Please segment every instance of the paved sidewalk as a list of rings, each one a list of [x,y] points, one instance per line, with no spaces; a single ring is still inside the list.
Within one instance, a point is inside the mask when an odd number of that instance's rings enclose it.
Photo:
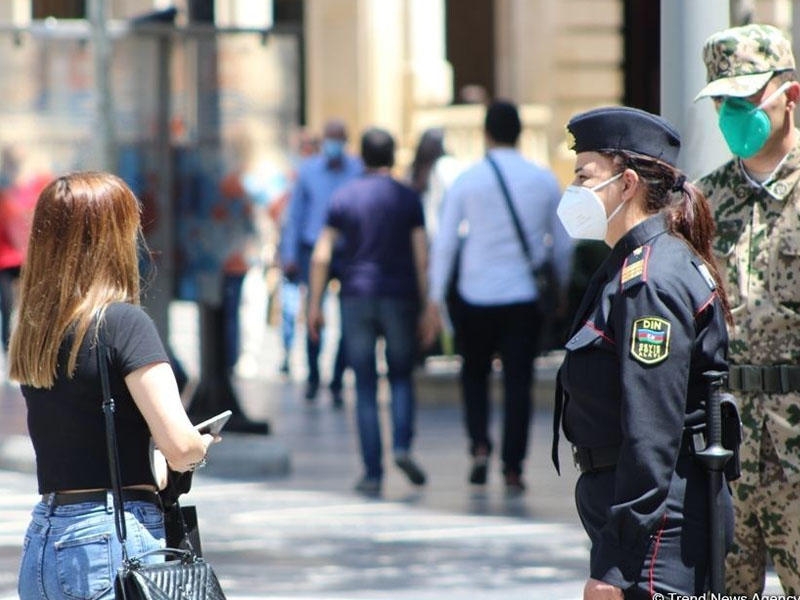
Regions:
[[[261,325],[259,307],[245,304],[247,347],[235,383],[243,410],[253,419],[268,419],[273,429],[270,436],[226,433],[220,446],[212,448],[207,469],[199,472],[186,502],[198,505],[204,549],[231,600],[257,598],[304,600],[462,600],[580,599],[588,562],[588,544],[574,509],[573,488],[576,476],[565,444],[560,448],[564,475],[557,477],[550,463],[551,417],[552,361],[542,361],[530,451],[524,474],[530,489],[521,497],[505,496],[497,460],[494,456],[486,489],[472,488],[466,480],[469,463],[454,377],[444,369],[421,379],[420,397],[414,453],[430,477],[424,488],[413,488],[388,460],[384,493],[379,500],[364,499],[351,490],[361,471],[355,428],[352,380],[346,379],[345,408],[336,411],[324,389],[314,404],[303,400],[301,330],[292,360],[295,377],[283,379],[277,372],[280,359],[278,331]],[[19,553],[30,510],[37,498],[35,476],[30,472],[0,471],[0,600],[15,597]],[[190,303],[175,303],[171,314],[173,347],[192,377],[197,377],[197,309]],[[0,385],[0,443],[25,434],[25,407],[16,385]],[[288,457],[288,467],[269,476],[247,468],[278,448]],[[329,360],[336,338],[333,334],[325,341],[323,377],[329,373]],[[387,421],[386,390],[381,388],[382,418]],[[778,593],[780,588],[771,574],[768,592]],[[501,421],[495,411],[495,433]],[[230,469],[231,459],[241,468]],[[335,313],[328,320],[334,328]]]

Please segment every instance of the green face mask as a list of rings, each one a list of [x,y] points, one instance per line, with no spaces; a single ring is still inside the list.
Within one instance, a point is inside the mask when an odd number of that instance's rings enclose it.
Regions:
[[[767,114],[763,109],[787,89],[792,82],[785,82],[760,104],[756,106],[742,98],[736,97],[727,97],[722,104],[719,111],[718,121],[720,129],[729,148],[734,155],[747,159],[755,155],[763,148],[771,132],[771,123]]]

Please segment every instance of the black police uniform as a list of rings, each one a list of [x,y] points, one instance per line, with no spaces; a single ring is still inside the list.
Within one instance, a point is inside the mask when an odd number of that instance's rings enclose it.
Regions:
[[[716,295],[714,279],[687,242],[668,232],[665,216],[658,214],[633,227],[616,245],[593,278],[574,320],[559,378],[553,459],[557,462],[557,437],[563,405],[563,431],[572,445],[581,474],[575,490],[579,515],[591,541],[591,576],[624,589],[626,598],[649,598],[652,592],[698,594],[707,589],[708,553],[708,475],[692,454],[695,439],[690,430],[703,427],[711,373],[726,371],[727,335],[722,305]],[[733,511],[726,486],[726,521],[732,531]]]

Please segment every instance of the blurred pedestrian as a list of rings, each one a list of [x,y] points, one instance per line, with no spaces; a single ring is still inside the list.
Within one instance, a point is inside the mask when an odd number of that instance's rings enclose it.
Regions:
[[[240,312],[243,288],[246,275],[260,260],[261,237],[259,227],[259,211],[266,213],[266,206],[259,194],[259,188],[249,177],[256,172],[254,141],[248,132],[238,132],[231,144],[230,167],[220,181],[216,200],[211,208],[211,219],[220,243],[221,275],[221,301],[224,365],[228,376],[233,375],[241,354],[242,346],[242,332]],[[245,372],[253,370],[245,368]]]
[[[13,313],[16,304],[21,266],[24,262],[33,215],[38,195],[51,179],[50,174],[32,169],[23,147],[18,145],[6,145],[0,153],[0,301],[1,337],[3,349],[7,353],[11,334]]]
[[[773,563],[786,595],[800,594],[800,384],[800,188],[800,141],[794,116],[800,97],[791,42],[775,27],[756,23],[715,33],[707,39],[703,52],[708,82],[697,97],[711,97],[717,109],[719,127],[734,157],[697,183],[709,199],[716,223],[714,250],[732,306],[729,386],[739,400],[745,433],[742,448],[742,478],[733,482],[736,516],[736,535],[726,568],[728,591],[755,597],[764,590],[767,559]]]
[[[555,267],[562,296],[566,293],[570,270],[571,242],[555,216],[560,190],[553,172],[525,159],[515,147],[522,129],[516,106],[506,101],[495,101],[487,108],[484,127],[487,153],[485,158],[461,174],[446,193],[438,231],[432,247],[430,278],[430,321],[439,323],[450,272],[458,268],[459,315],[454,323],[463,359],[461,377],[466,423],[473,462],[469,476],[470,483],[481,485],[486,483],[489,457],[494,447],[489,434],[489,378],[495,353],[502,359],[505,400],[502,452],[503,472],[507,491],[515,494],[524,490],[523,463],[527,452],[532,400],[533,360],[537,352],[543,317],[539,304],[539,291],[533,271],[550,259]],[[459,247],[459,230],[465,221],[467,232]],[[553,241],[552,249],[545,244],[548,235]]]
[[[297,273],[287,273],[281,268],[280,296],[281,318],[281,337],[283,344],[283,356],[279,371],[285,375],[290,375],[290,358],[295,336],[295,329],[301,306],[301,291]],[[300,166],[304,160],[320,152],[320,139],[308,129],[301,129],[298,134],[291,160],[291,170],[287,177],[289,186],[285,192],[276,198],[270,203],[269,212],[273,220],[278,226],[280,232],[279,251],[286,238],[283,234],[285,226],[287,214],[286,208],[291,196],[291,189],[296,183]]]
[[[447,152],[444,145],[444,130],[440,128],[431,128],[424,131],[418,143],[408,177],[410,187],[421,195],[429,244],[433,241],[437,232],[443,199],[446,192],[463,169],[461,163]],[[442,335],[427,348],[425,353],[420,353],[420,359],[424,360],[426,354],[431,355],[450,354],[456,350],[452,321],[457,310],[457,299],[453,285],[449,285],[444,304],[444,325]],[[455,274],[452,275],[451,284],[453,283]]]
[[[295,278],[302,284],[308,286],[311,253],[325,222],[332,194],[342,185],[352,180],[363,172],[361,160],[346,153],[347,133],[346,126],[341,120],[333,119],[325,124],[320,153],[306,160],[301,164],[288,208],[288,214],[282,234],[281,259],[283,270],[287,278]],[[308,376],[305,396],[310,402],[316,398],[320,382],[320,374],[318,361],[320,350],[320,339],[307,335],[306,351],[308,366]],[[329,386],[335,405],[341,405],[342,378],[345,369],[344,342],[340,339],[332,376]],[[336,278],[338,264],[333,263],[329,275]]]
[[[323,321],[321,299],[337,239],[342,240],[342,325],[349,365],[354,369],[357,397],[356,412],[365,473],[356,486],[357,491],[367,494],[380,494],[383,475],[382,448],[377,398],[376,343],[379,337],[384,338],[391,397],[391,411],[393,428],[392,445],[395,463],[415,485],[424,485],[426,476],[410,455],[415,419],[415,395],[412,377],[421,304],[425,302],[427,293],[426,276],[427,244],[422,207],[418,194],[392,177],[395,143],[391,135],[382,129],[370,128],[362,135],[361,152],[366,169],[363,176],[342,186],[332,197],[326,223],[313,252],[309,309],[309,328],[311,335],[318,338]]]
[[[414,158],[409,170],[408,178],[410,187],[421,195],[425,219],[426,228],[430,241],[434,238],[438,225],[442,202],[445,193],[462,170],[460,162],[447,152],[444,145],[444,130],[440,128],[431,128],[425,130],[421,136],[416,149]]]
[[[22,282],[19,323],[12,336],[10,350],[10,378],[20,382],[27,409],[28,428],[36,455],[38,490],[42,497],[34,509],[22,553],[18,589],[21,600],[91,597],[102,600],[114,598],[113,577],[122,562],[121,545],[108,542],[116,536],[99,372],[98,343],[106,347],[112,395],[115,400],[122,492],[128,532],[127,549],[131,556],[164,547],[164,524],[157,488],[167,482],[156,480],[151,466],[150,443],[151,435],[160,456],[175,472],[186,472],[202,464],[214,436],[199,434],[186,416],[168,358],[152,321],[139,306],[138,244],[142,238],[139,202],[121,178],[105,173],[75,173],[57,178],[39,195]],[[164,560],[156,555],[142,559],[150,563]]]

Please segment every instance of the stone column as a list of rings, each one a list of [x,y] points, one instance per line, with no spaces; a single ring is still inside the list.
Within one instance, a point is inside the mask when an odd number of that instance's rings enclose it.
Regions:
[[[307,123],[315,132],[320,132],[326,119],[334,116],[344,118],[351,130],[351,139],[356,131],[366,107],[360,103],[359,86],[361,75],[359,71],[359,52],[365,50],[359,47],[359,0],[306,0],[305,27],[306,59]]]
[[[404,64],[405,48],[404,23],[405,11],[403,10],[406,0],[359,0],[358,21],[358,50],[357,63],[359,72],[358,85],[359,106],[363,107],[358,116],[359,131],[368,125],[378,125],[387,129],[397,136],[401,128],[404,99]]]
[[[507,98],[520,104],[535,103],[550,105],[553,100],[555,87],[553,83],[556,33],[557,29],[556,6],[551,0],[499,0],[496,4],[496,70],[497,76],[496,87],[498,96]]]
[[[351,150],[355,150],[360,133],[367,126],[376,125],[388,129],[402,143],[407,127],[408,115],[417,99],[446,96],[435,85],[448,89],[449,80],[443,84],[433,81],[428,69],[423,76],[415,66],[425,50],[433,50],[434,56],[424,58],[431,65],[441,65],[444,58],[443,37],[443,8],[441,0],[317,0],[307,0],[305,26],[306,52],[307,120],[312,129],[319,131],[327,119],[334,116],[344,118],[350,128]],[[430,35],[424,48],[412,50],[422,35],[429,34],[435,27],[430,23],[420,32],[419,20],[424,19],[423,11],[429,18],[442,23],[435,35]]]
[[[408,156],[398,157],[408,162],[413,159],[413,151],[422,132],[414,117],[417,110],[421,108],[447,106],[453,101],[453,74],[452,67],[446,59],[445,18],[445,0],[406,0],[405,6],[406,10],[405,20],[406,32],[406,61],[404,65],[404,91],[405,105],[403,110],[404,120],[403,124],[404,142]]]
[[[0,22],[5,23],[10,23],[17,26],[24,26],[30,24],[31,7],[30,0],[13,0],[5,2],[0,2]]]

